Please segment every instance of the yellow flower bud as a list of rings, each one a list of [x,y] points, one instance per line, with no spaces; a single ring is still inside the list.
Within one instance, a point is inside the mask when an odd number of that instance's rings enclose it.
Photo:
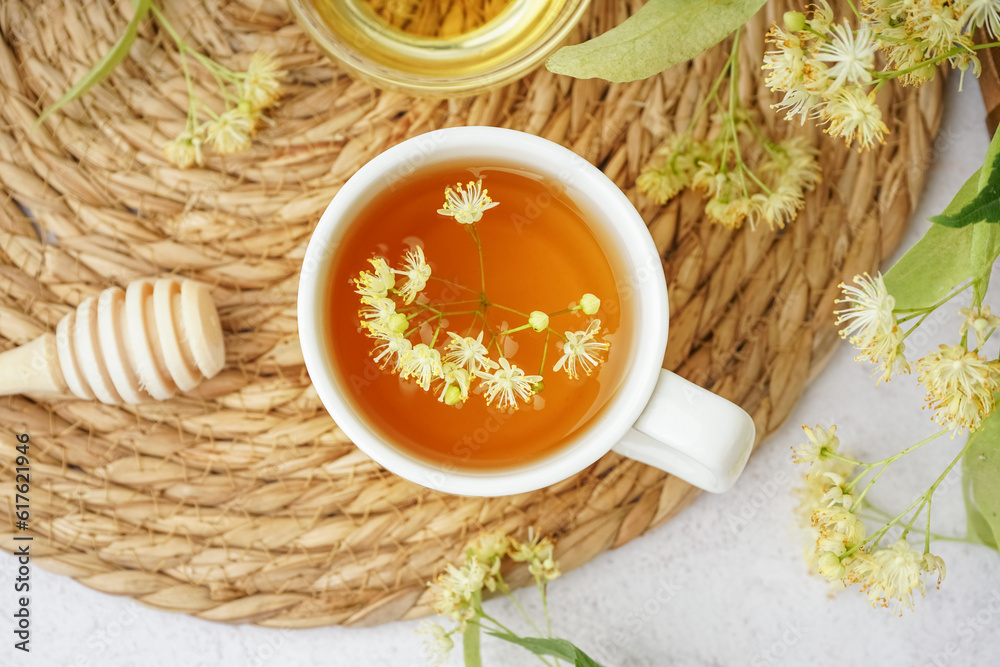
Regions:
[[[395,333],[404,333],[408,327],[409,322],[406,316],[401,313],[395,313],[388,319],[388,326],[391,331]]]
[[[824,551],[820,556],[818,560],[818,567],[820,574],[826,577],[828,581],[835,581],[844,577],[846,570],[840,559],[835,553],[828,551]]]
[[[537,332],[545,331],[549,325],[549,318],[547,314],[541,311],[531,311],[529,315],[528,322],[532,329]]]
[[[590,315],[596,314],[601,305],[601,301],[596,295],[589,293],[585,293],[581,299],[580,304],[582,310],[585,314]]]
[[[804,30],[806,23],[806,19],[803,13],[796,11],[786,11],[783,16],[784,25],[790,32],[798,32]]]
[[[453,406],[461,402],[463,397],[463,393],[459,386],[452,385],[447,388],[444,397],[444,402],[446,405]]]

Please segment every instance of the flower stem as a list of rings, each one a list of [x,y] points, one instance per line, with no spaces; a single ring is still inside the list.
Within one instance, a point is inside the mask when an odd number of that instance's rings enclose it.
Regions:
[[[914,519],[929,501],[936,489],[953,468],[964,455],[971,442],[971,438],[941,474],[923,494],[912,503],[902,512],[895,517],[878,531],[847,551],[841,558],[845,557],[869,542],[876,544],[889,529],[898,522],[919,504],[919,506],[914,514]]]
[[[713,97],[717,99],[717,91],[728,74],[734,60],[735,48],[730,55],[706,96],[702,99],[687,125],[684,132],[684,136],[689,135],[691,131],[698,122],[705,111],[709,102],[711,101]]]
[[[866,468],[857,477],[848,484],[845,490],[850,491],[859,480],[870,471],[878,466],[882,466],[879,471],[873,479],[869,481],[867,485],[855,502],[860,504],[869,490],[890,464],[903,456],[936,439],[948,431],[948,428],[943,430],[907,448],[888,458],[872,463],[860,463]]]
[[[509,589],[498,572],[497,577],[500,590],[511,600],[514,605],[530,625],[535,632],[540,635],[541,631],[530,616]]]
[[[547,596],[544,584],[542,584],[540,580],[535,580],[542,600],[546,623],[547,637],[552,638],[551,623],[551,618],[548,609]]]
[[[905,449],[894,455],[885,459],[871,463],[868,465],[876,466],[885,463],[890,463],[924,445],[934,440],[950,430],[946,428]]]
[[[486,294],[485,271],[482,246],[475,223],[473,223],[467,226],[476,245],[478,253],[481,278],[481,293],[484,299]]]
[[[235,82],[234,73],[208,57],[189,47],[176,31],[155,3],[150,3],[150,10],[156,20],[164,29],[175,43],[182,60],[186,75],[187,75],[186,64],[183,57],[188,53],[205,66],[214,77],[228,109],[230,100],[235,98],[228,90],[220,75],[220,71],[228,73],[231,81]],[[211,110],[205,108],[211,114]],[[189,84],[189,95],[191,89]]]
[[[531,328],[531,324],[526,324],[519,327],[514,328],[505,330],[498,333],[497,335],[500,336],[508,335],[514,333],[530,328]]]
[[[543,349],[541,362],[540,369],[538,375],[544,376],[545,362],[548,346],[550,335],[550,331],[547,330],[545,340],[543,345]]]
[[[434,280],[445,284],[451,286],[476,294],[476,291],[466,286],[459,283],[432,275],[429,278],[429,280]]]

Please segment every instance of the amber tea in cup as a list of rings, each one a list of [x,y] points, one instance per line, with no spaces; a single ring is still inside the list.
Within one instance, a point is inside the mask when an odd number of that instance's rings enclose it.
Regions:
[[[430,167],[393,180],[365,205],[340,238],[331,265],[327,302],[330,357],[354,408],[386,441],[416,457],[442,467],[473,470],[498,470],[533,463],[559,451],[588,426],[618,389],[630,359],[618,284],[623,284],[622,273],[607,256],[578,208],[557,184],[534,173],[508,165],[462,165]],[[445,359],[459,348],[448,345],[456,338],[480,339],[494,365],[487,372],[498,372],[501,356],[528,377],[542,375],[542,382],[531,381],[530,396],[516,400],[516,410],[499,397],[487,405],[489,383],[475,376],[467,398],[449,403],[444,379],[434,379],[424,391],[417,376],[403,379],[397,369],[401,355],[388,353],[362,324],[375,308],[362,302],[359,273],[377,274],[370,258],[400,271],[418,247],[431,272],[421,292],[407,305],[403,293],[393,297],[398,328],[413,347],[422,343]],[[455,216],[440,213],[448,186],[458,198],[480,182],[493,203],[474,224],[462,223]],[[567,371],[567,363],[553,370],[564,356],[565,335],[593,333],[595,368],[580,360],[573,378]],[[547,314],[549,327],[536,332],[525,317],[534,311]],[[583,294],[599,295],[600,309],[587,315],[580,305]],[[394,289],[399,293],[407,277],[397,272]]]

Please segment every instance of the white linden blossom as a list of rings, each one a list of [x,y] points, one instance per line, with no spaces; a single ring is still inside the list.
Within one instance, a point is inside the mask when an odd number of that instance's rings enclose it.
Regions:
[[[195,165],[201,166],[203,162],[201,147],[203,140],[199,133],[186,130],[164,146],[164,155],[169,162],[182,169]]]
[[[794,33],[789,33],[776,25],[768,35],[768,41],[778,46],[778,50],[767,51],[764,56],[762,69],[770,70],[765,82],[767,86],[779,90],[791,90],[798,84],[804,72],[805,62],[805,53],[801,39]]]
[[[519,408],[519,401],[527,401],[534,393],[532,386],[542,380],[542,376],[536,375],[526,375],[522,369],[510,364],[506,358],[501,357],[499,361],[499,369],[492,373],[479,371],[475,373],[482,381],[486,388],[485,398],[489,407],[496,400],[499,409],[511,408],[515,410]]]
[[[404,254],[402,270],[394,270],[395,273],[406,277],[406,281],[400,289],[404,299],[404,304],[410,304],[425,287],[431,275],[431,268],[426,262],[422,247],[417,246],[412,250],[408,251]]]
[[[484,332],[481,331],[477,338],[463,337],[451,332],[447,333],[452,340],[445,346],[446,354],[443,360],[464,368],[474,375],[481,370],[487,371],[492,368],[496,368],[497,364],[488,358],[488,349],[483,344]]]
[[[495,531],[488,533],[483,533],[467,544],[467,553],[477,560],[489,566],[504,556],[507,552],[509,540],[506,534],[501,531]]]
[[[837,454],[840,442],[836,434],[836,424],[827,430],[820,427],[811,428],[803,424],[802,428],[810,442],[792,448],[794,455],[793,462],[798,463],[816,461],[824,457],[823,451]]]
[[[395,285],[395,278],[393,272],[383,258],[369,258],[375,273],[365,271],[359,272],[359,278],[354,281],[357,288],[355,292],[364,297],[386,297],[388,293]]]
[[[444,665],[450,652],[454,647],[454,642],[445,629],[441,625],[424,620],[416,631],[419,634],[426,635],[423,645],[423,657],[431,667],[440,667]]]
[[[419,386],[425,391],[429,391],[431,382],[442,377],[443,371],[440,353],[425,344],[421,343],[402,353],[400,379],[414,378]]]
[[[565,366],[567,375],[573,379],[578,378],[577,363],[588,376],[603,360],[601,353],[609,349],[610,344],[606,342],[597,342],[595,337],[600,330],[601,323],[599,319],[593,319],[585,331],[565,332],[566,341],[563,345],[563,355],[556,363],[553,369],[556,373]]]
[[[483,564],[474,559],[468,560],[462,568],[458,568],[448,563],[446,571],[439,576],[432,592],[432,606],[439,614],[459,623],[460,629],[464,629],[465,623],[476,615],[472,603],[473,596],[483,588],[484,580],[488,573]]]
[[[442,379],[443,384],[437,401],[453,405],[459,402],[464,402],[468,399],[472,378],[468,370],[451,362],[442,363]],[[453,390],[449,396],[449,389]]]
[[[849,87],[838,92],[824,108],[822,114],[823,119],[830,124],[825,131],[832,136],[841,137],[849,144],[856,138],[861,148],[867,149],[883,141],[883,135],[889,131],[883,120],[880,107],[876,104],[874,93],[866,94],[861,88]]]
[[[464,190],[461,183],[456,184],[455,188],[449,187],[445,189],[445,201],[442,208],[438,210],[439,214],[454,217],[461,224],[471,224],[477,222],[482,218],[483,212],[498,205],[487,195],[487,190],[482,188],[482,179],[476,182],[469,182]]]
[[[840,283],[844,298],[838,299],[835,303],[848,305],[843,309],[835,312],[838,316],[836,324],[845,324],[839,335],[849,339],[852,345],[862,353],[858,358],[866,357],[882,369],[883,374],[880,380],[888,381],[894,375],[908,372],[909,368],[904,355],[903,331],[899,328],[893,310],[896,300],[887,292],[882,275],[878,273],[874,278],[866,274],[853,277],[857,286]]]
[[[834,303],[848,303],[848,308],[835,312],[838,316],[836,324],[845,324],[845,328],[839,332],[842,338],[849,338],[851,343],[860,348],[866,347],[870,341],[896,325],[896,320],[894,315],[895,299],[888,292],[880,272],[873,278],[867,273],[853,277],[858,286],[848,285],[843,283],[839,285],[845,296]]]
[[[254,130],[255,124],[253,115],[238,107],[234,107],[223,113],[207,124],[206,135],[215,150],[221,154],[234,153],[248,148],[251,144],[251,136]]]
[[[924,595],[925,589],[922,573],[924,558],[922,553],[915,550],[902,538],[887,548],[874,549],[870,554],[876,567],[866,581],[861,582],[872,605],[885,607],[894,606],[894,611],[901,613],[902,608],[912,609],[914,591]]]
[[[846,21],[844,25],[834,27],[832,39],[821,46],[816,60],[831,63],[826,72],[827,76],[833,79],[829,89],[830,93],[840,89],[844,84],[864,84],[871,81],[877,44],[869,27],[864,23],[856,33]]]
[[[970,33],[979,27],[985,25],[989,33],[995,38],[1000,36],[1000,0],[971,0],[961,16],[963,30]]]
[[[362,322],[362,326],[378,331],[389,330],[389,320],[395,313],[396,303],[389,298],[365,296],[361,298],[362,307],[359,311],[359,315],[368,321]]]
[[[983,306],[977,311],[971,308],[962,308],[957,312],[966,318],[963,322],[960,329],[960,335],[965,336],[969,329],[973,329],[976,339],[977,346],[976,349],[981,349],[985,343],[990,330],[995,328],[1000,327],[1000,317],[992,315],[990,306]]]
[[[529,530],[529,541],[523,543],[512,537],[508,539],[511,545],[510,550],[510,557],[514,562],[529,562],[529,572],[539,581],[543,583],[561,576],[558,564],[554,559],[554,544],[548,537],[538,540],[537,536],[533,535],[533,531]]]
[[[386,333],[381,332],[376,335],[379,342],[372,352],[374,362],[385,368],[392,363],[391,372],[398,372],[401,367],[403,355],[411,350],[411,343],[399,333],[392,332]]]
[[[278,70],[278,65],[272,55],[261,52],[255,52],[252,57],[247,71],[242,83],[242,94],[244,99],[248,101],[253,108],[262,109],[273,105],[281,95],[279,79],[285,72]]]
[[[967,428],[974,431],[994,408],[994,393],[1000,389],[1000,362],[988,360],[960,345],[941,345],[938,350],[917,361],[920,372],[918,379],[926,387],[928,407],[935,410],[933,419],[942,426],[948,426],[957,431]]]
[[[834,13],[827,0],[818,0],[811,5],[812,13],[812,18],[807,21],[810,28],[821,34],[825,34],[829,31],[834,19]]]

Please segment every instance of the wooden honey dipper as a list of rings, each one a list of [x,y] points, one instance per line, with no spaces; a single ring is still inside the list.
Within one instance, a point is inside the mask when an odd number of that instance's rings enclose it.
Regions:
[[[178,390],[189,391],[203,380],[215,376],[224,366],[224,346],[220,321],[207,287],[197,281],[167,278],[137,280],[125,289],[113,287],[85,300],[57,324],[56,334],[46,333],[27,344],[0,354],[0,395],[27,393],[71,394],[83,399],[97,399],[106,404],[137,403],[152,399],[161,400],[169,398]]]

